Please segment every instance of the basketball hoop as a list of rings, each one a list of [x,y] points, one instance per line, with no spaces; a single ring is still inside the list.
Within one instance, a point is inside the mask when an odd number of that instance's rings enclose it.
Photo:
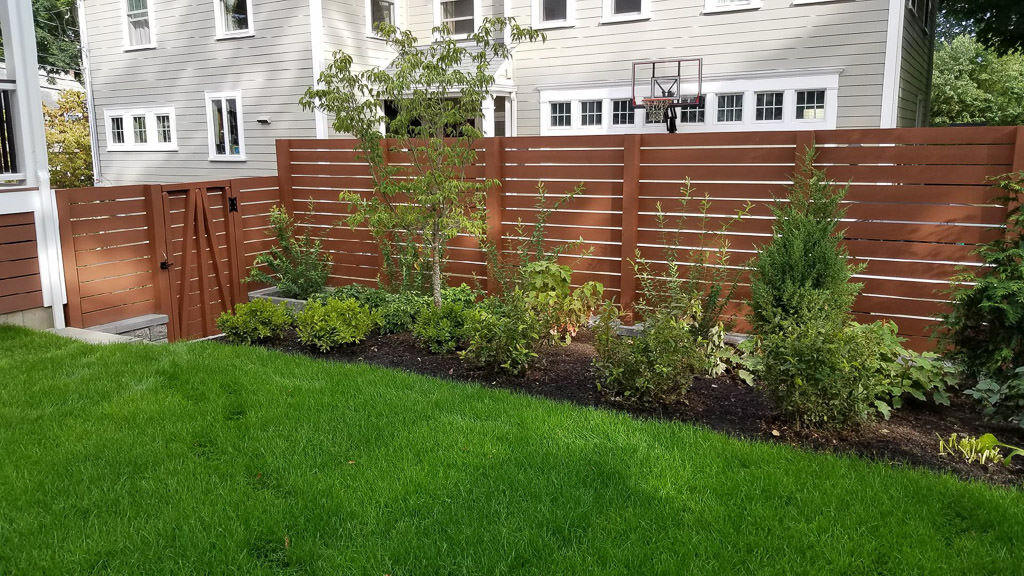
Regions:
[[[642,100],[647,119],[653,122],[662,122],[665,118],[665,113],[674,100],[673,98],[646,98]]]

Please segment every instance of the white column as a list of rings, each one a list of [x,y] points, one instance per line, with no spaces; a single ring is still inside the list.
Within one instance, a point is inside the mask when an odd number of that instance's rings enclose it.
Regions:
[[[493,96],[487,96],[482,103],[482,108],[481,131],[485,137],[492,137],[495,133],[495,104]]]
[[[49,185],[48,163],[38,70],[38,62],[31,0],[7,0],[0,5],[0,20],[3,24],[3,34],[8,77],[16,80],[14,103],[17,147],[20,171],[24,173],[26,186],[37,188],[38,202],[35,214],[40,272],[44,305],[52,308],[54,327],[64,328],[63,306],[65,299],[63,272],[55,197]]]

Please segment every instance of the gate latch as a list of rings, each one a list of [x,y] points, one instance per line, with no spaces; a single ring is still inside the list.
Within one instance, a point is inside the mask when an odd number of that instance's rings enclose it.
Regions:
[[[237,197],[229,197],[228,202],[229,212],[238,212],[238,206]]]
[[[160,269],[163,270],[168,270],[173,266],[173,262],[170,262],[165,260],[165,261],[160,262]]]

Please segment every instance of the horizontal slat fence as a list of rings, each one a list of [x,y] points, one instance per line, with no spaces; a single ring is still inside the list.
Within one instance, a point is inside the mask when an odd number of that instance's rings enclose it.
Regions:
[[[4,314],[37,308],[43,306],[41,278],[39,268],[35,219],[34,212],[0,214],[0,314]]]
[[[837,185],[850,184],[844,223],[851,258],[866,267],[856,278],[865,288],[854,309],[858,320],[893,319],[914,348],[927,349],[935,317],[947,308],[945,291],[960,268],[973,269],[981,264],[971,252],[978,244],[1000,236],[1007,207],[993,204],[990,177],[1024,168],[1024,129],[1015,127],[920,129],[490,138],[479,141],[479,164],[472,167],[467,177],[497,179],[502,185],[488,194],[488,237],[507,257],[537,221],[538,185],[544,183],[549,205],[583,182],[585,190],[550,218],[545,232],[550,246],[584,240],[562,260],[575,268],[574,282],[601,281],[610,295],[629,307],[640,297],[631,261],[637,251],[656,264],[664,259],[665,247],[657,225],[658,206],[674,220],[685,215],[678,248],[681,258],[701,243],[700,201],[706,194],[712,201],[706,228],[715,231],[749,201],[752,210],[727,230],[733,265],[741,268],[772,235],[771,202],[785,195],[800,157],[809,145],[817,147],[817,163]],[[324,236],[324,244],[335,260],[331,283],[375,282],[379,267],[380,253],[366,228],[351,229],[343,223],[349,207],[338,198],[341,192],[373,193],[372,178],[353,140],[280,140],[278,146],[280,197],[308,227]],[[459,237],[451,243],[451,283],[486,279],[485,259],[475,239]],[[749,289],[745,275],[732,313],[742,316]],[[681,206],[681,188],[689,180],[697,198]],[[392,163],[402,163],[401,153],[392,153]]]

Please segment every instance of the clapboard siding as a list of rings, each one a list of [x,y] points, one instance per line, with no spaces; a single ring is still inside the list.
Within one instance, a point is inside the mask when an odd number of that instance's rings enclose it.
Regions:
[[[312,83],[312,49],[308,0],[253,0],[254,37],[216,40],[213,0],[167,0],[151,2],[157,48],[125,52],[121,2],[114,0],[86,0],[85,9],[90,69],[95,110],[94,126],[99,140],[101,171],[104,184],[164,183],[241,176],[271,175],[276,173],[275,139],[315,136],[314,115],[298,106],[299,97]],[[107,151],[104,109],[174,106],[178,151]],[[204,92],[205,92],[241,91],[242,98],[246,162],[210,162]],[[270,117],[271,125],[257,124],[257,117]]]
[[[905,15],[899,98],[897,103],[899,127],[916,127],[918,122],[918,111],[920,106],[923,126],[927,126],[929,118],[932,62],[934,50],[934,35],[927,30],[934,30],[934,14],[928,15],[929,29],[924,27],[919,17],[907,6]]]
[[[706,75],[728,75],[817,68],[843,68],[840,76],[838,122],[839,128],[878,127],[880,119],[889,0],[861,0],[794,6],[791,0],[765,0],[762,9],[702,15],[705,0],[651,0],[651,19],[643,21],[601,25],[602,0],[576,0],[576,27],[547,31],[547,43],[519,46],[514,60],[518,92],[518,134],[539,134],[539,88],[564,84],[606,86],[628,85],[632,60],[695,56],[704,57]],[[531,0],[508,0],[511,15],[524,24],[531,22]]]

